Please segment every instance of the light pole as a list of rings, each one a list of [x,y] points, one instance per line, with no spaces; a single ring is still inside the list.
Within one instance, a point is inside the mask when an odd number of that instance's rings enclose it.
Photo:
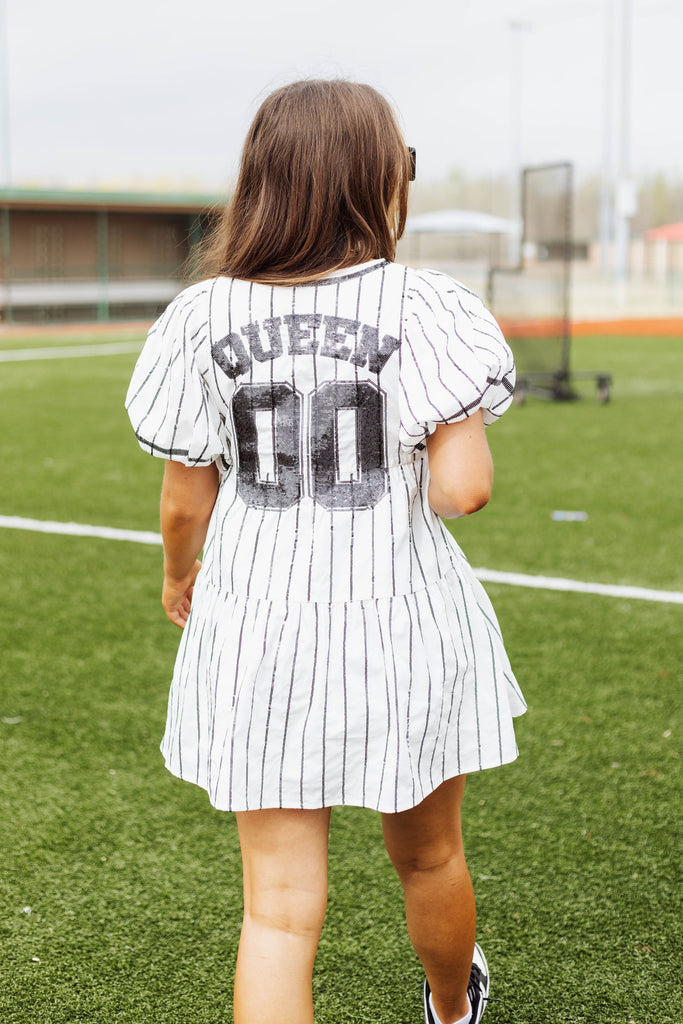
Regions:
[[[523,32],[531,30],[532,25],[529,21],[511,20],[507,23],[512,39],[511,54],[510,121],[511,140],[510,201],[510,219],[521,228],[521,195],[522,145],[523,75]],[[510,238],[509,256],[511,264],[518,265],[521,258],[520,244],[521,234],[512,234]]]
[[[614,174],[613,140],[614,134],[614,55],[615,33],[615,0],[604,0],[605,8],[604,14],[605,38],[603,93],[603,163],[601,180],[599,226],[601,268],[604,275],[608,275],[612,265],[613,214]]]
[[[618,301],[623,304],[629,267],[630,219],[636,213],[637,201],[635,185],[630,176],[630,129],[631,45],[631,0],[621,0],[620,7],[619,128],[618,167],[615,198],[615,240],[616,260],[615,271]]]
[[[11,179],[9,100],[9,73],[8,62],[7,25],[5,6],[5,0],[0,0],[0,187],[9,188]]]

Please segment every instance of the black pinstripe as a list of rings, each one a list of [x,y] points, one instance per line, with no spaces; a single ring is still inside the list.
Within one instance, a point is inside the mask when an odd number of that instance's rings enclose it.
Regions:
[[[312,684],[310,688],[310,697],[302,730],[300,774],[300,807],[305,807],[304,792],[304,785],[306,758],[305,735],[313,704],[315,684],[318,677],[317,675],[318,657],[319,613],[318,604],[312,604],[315,623],[315,631],[314,652],[311,676]],[[323,788],[320,792],[324,792]]]

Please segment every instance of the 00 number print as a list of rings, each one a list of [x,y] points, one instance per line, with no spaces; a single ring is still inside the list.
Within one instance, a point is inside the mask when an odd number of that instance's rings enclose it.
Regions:
[[[306,479],[302,458],[308,460],[311,497],[328,510],[372,508],[386,492],[387,486],[384,452],[384,395],[370,382],[329,381],[318,386],[310,395],[310,427],[307,438],[302,438],[302,396],[288,383],[243,384],[235,393],[232,400],[239,464],[237,483],[238,492],[248,506],[275,509],[288,509],[304,496]]]

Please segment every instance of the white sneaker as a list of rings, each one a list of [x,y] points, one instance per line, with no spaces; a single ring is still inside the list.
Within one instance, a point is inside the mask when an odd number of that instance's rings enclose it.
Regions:
[[[467,992],[471,1008],[471,1024],[479,1024],[486,1006],[489,989],[489,973],[487,961],[480,946],[475,944],[473,955],[473,960]],[[430,987],[425,978],[423,993],[425,1024],[436,1024],[430,1003]]]
[[[481,947],[475,943],[472,968],[467,990],[468,996],[472,1010],[472,1019],[471,1024],[478,1024],[486,1007],[489,990],[489,971],[487,962]]]

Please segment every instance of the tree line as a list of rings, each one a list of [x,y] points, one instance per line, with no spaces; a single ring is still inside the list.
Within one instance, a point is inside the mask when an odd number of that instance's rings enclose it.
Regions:
[[[450,209],[474,210],[508,218],[512,208],[510,175],[470,176],[456,167],[441,181],[429,183],[415,183],[411,192],[411,213],[416,214],[431,210]],[[637,211],[631,220],[631,235],[636,236],[651,228],[670,223],[683,221],[683,178],[659,172],[637,178]],[[599,236],[601,193],[601,179],[599,175],[576,175],[574,187],[573,206],[574,236],[578,241],[591,241]]]

